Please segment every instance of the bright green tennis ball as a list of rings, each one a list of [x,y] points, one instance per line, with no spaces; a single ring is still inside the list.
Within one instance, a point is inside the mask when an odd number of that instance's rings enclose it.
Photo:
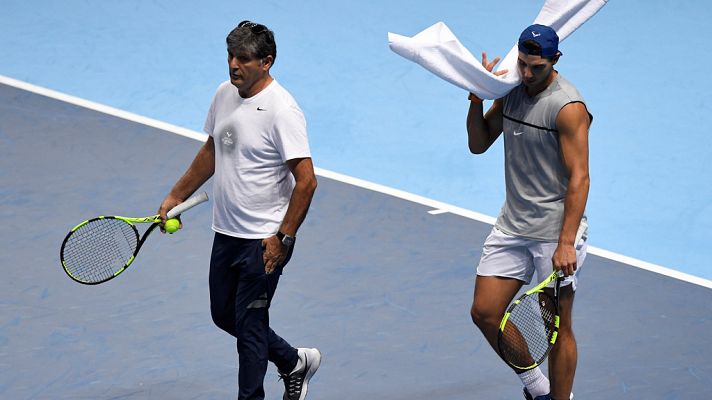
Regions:
[[[169,219],[165,222],[164,229],[167,232],[172,234],[173,233],[177,231],[180,227],[180,222],[178,219],[172,218],[174,219]]]

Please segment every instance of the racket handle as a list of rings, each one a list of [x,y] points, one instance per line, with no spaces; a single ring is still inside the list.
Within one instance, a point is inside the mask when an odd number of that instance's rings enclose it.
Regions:
[[[206,192],[201,192],[201,193],[192,197],[181,203],[172,209],[167,213],[167,218],[170,219],[175,217],[181,214],[191,208],[208,200],[208,196]]]

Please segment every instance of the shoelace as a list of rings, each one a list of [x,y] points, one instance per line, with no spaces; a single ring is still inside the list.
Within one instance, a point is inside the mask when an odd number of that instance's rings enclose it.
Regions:
[[[303,381],[300,373],[295,373],[290,375],[286,374],[281,374],[279,379],[284,381],[285,387],[285,391],[287,395],[288,399],[298,399],[301,392]]]

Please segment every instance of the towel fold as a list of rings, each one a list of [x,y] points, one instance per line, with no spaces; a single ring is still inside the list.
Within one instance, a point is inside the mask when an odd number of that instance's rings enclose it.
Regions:
[[[506,75],[498,76],[489,72],[483,67],[480,60],[469,52],[443,22],[439,22],[412,37],[408,37],[389,32],[388,36],[389,46],[394,52],[422,66],[439,77],[484,99],[496,99],[502,97],[521,82],[516,66],[518,51],[516,43],[502,61],[498,70],[508,69]],[[547,0],[533,23],[550,26],[556,31],[561,42],[603,7],[608,0]]]

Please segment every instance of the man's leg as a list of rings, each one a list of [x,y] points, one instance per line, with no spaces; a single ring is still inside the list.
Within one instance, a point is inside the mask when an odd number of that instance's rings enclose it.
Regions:
[[[577,346],[576,341],[572,327],[572,312],[575,294],[570,284],[561,288],[560,295],[560,311],[561,317],[560,322],[559,333],[556,344],[552,349],[549,356],[549,377],[551,384],[551,395],[552,399],[561,400],[568,400],[571,393],[577,364]]]
[[[261,259],[261,247],[259,241],[240,239],[216,233],[213,245],[209,278],[211,315],[216,325],[236,338],[239,361],[238,384],[239,388],[238,399],[264,399],[263,381],[267,366],[268,350],[268,325],[266,283],[263,263]]]
[[[522,286],[523,282],[515,279],[492,276],[481,276],[477,275],[475,283],[475,287],[471,312],[471,317],[473,321],[483,334],[495,352],[499,353],[497,343],[498,333],[500,322],[510,302]]]
[[[285,391],[283,396],[283,400],[305,400],[308,390],[308,383],[319,367],[321,362],[321,354],[317,348],[303,348],[295,349],[279,336],[273,330],[269,329],[268,341],[269,345],[269,360],[273,362],[277,367],[285,387]],[[267,276],[268,289],[267,294],[270,304],[275,290],[284,267],[290,259],[294,248],[292,245],[285,260],[281,266],[276,269],[274,273]]]
[[[471,310],[471,317],[476,326],[480,329],[494,350],[498,353],[497,340],[499,324],[510,302],[533,272],[529,255],[521,240],[516,237],[507,234],[493,227],[484,244],[480,261],[478,266],[472,305]]]
[[[572,322],[574,299],[578,285],[578,278],[585,261],[588,247],[586,239],[582,238],[576,246],[576,272],[572,275],[567,277],[561,288],[559,295],[559,312],[561,316],[559,324],[559,332],[554,347],[549,354],[549,379],[551,383],[551,398],[558,400],[566,400],[570,398],[576,371],[576,365],[578,356],[576,346],[576,338],[573,331]],[[553,266],[551,258],[558,245],[557,243],[536,243],[530,247],[539,278],[549,275]],[[548,288],[549,294],[554,289]]]
[[[490,276],[476,276],[475,291],[471,315],[473,321],[481,331],[495,352],[499,354],[499,350],[497,345],[500,322],[509,304],[524,283],[516,279]],[[549,383],[538,367],[525,372],[515,370],[523,384],[535,397],[547,394],[549,390]]]
[[[244,257],[239,264],[240,277],[236,292],[235,300],[237,349],[239,361],[238,383],[239,387],[238,400],[264,399],[264,392],[263,383],[271,353],[276,353],[278,361],[284,366],[288,363],[296,364],[296,355],[297,351],[276,335],[269,327],[269,304],[277,284],[278,277],[273,274],[267,275],[264,270],[263,254],[261,240],[251,240],[249,246],[245,247]],[[288,353],[292,353],[292,359],[288,360]]]
[[[584,237],[577,245],[576,249],[577,257],[577,268],[575,274],[567,277],[561,288],[559,304],[560,310],[560,325],[556,343],[548,357],[549,369],[549,375],[552,399],[559,400],[566,400],[570,398],[577,364],[577,346],[572,326],[572,317],[575,292],[578,285],[578,277],[587,255],[587,244]],[[553,266],[551,259],[558,243],[537,243],[530,248],[540,278],[546,276],[551,273]],[[551,293],[552,289],[545,289]]]
[[[268,330],[268,355],[269,361],[273,362],[277,367],[279,371],[289,373],[297,366],[299,359],[297,349],[293,347],[270,328]],[[291,247],[288,252],[283,264],[277,268],[272,274],[266,276],[268,305],[268,309],[271,303],[276,291],[277,286],[284,267],[290,261],[294,247]],[[269,315],[267,320],[269,325]]]
[[[238,260],[240,249],[240,243],[239,239],[216,233],[214,239],[210,264],[209,281],[211,315],[214,322],[217,326],[231,335],[236,337],[235,324],[235,299],[237,284],[239,277],[239,270],[235,265],[237,258]]]
[[[530,279],[533,272],[533,268],[530,255],[526,247],[526,241],[503,232],[494,226],[484,244],[480,261],[477,269],[471,314],[472,319],[476,326],[480,329],[495,352],[499,353],[497,343],[499,324],[510,302],[523,285]]]
[[[481,330],[495,352],[499,353],[497,342],[500,321],[513,298],[525,283],[529,283],[534,272],[534,266],[532,256],[529,250],[531,240],[521,238],[506,234],[495,227],[486,240],[483,249],[482,257],[477,269],[477,278],[475,284],[475,292],[471,314],[473,321]],[[531,397],[535,398],[549,394],[549,381],[538,367],[525,372],[515,370]]]

